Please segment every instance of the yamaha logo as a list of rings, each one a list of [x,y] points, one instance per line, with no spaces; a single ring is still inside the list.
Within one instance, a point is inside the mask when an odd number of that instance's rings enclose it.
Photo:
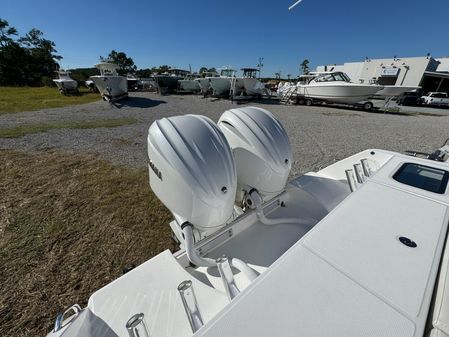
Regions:
[[[162,180],[162,174],[161,172],[155,165],[152,161],[153,160],[150,160],[149,165],[152,170],[155,174],[162,182],[163,178]]]

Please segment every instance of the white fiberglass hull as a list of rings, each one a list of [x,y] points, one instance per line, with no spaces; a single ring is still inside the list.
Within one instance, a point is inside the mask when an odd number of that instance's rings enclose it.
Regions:
[[[63,79],[54,79],[53,82],[55,83],[59,90],[66,91],[72,91],[76,90],[78,86],[77,81],[73,80]]]
[[[417,86],[403,86],[389,85],[385,85],[383,89],[378,91],[376,95],[388,97],[392,97],[401,95],[402,93],[407,92],[413,91],[421,89],[421,87]]]
[[[247,96],[256,96],[264,94],[266,92],[266,88],[265,87],[258,79],[254,78],[242,78],[238,79],[243,83],[244,90]]]
[[[194,80],[198,83],[202,93],[207,93],[209,91],[210,87],[210,78],[198,78]]]
[[[95,84],[98,90],[102,96],[105,100],[113,100],[127,97],[128,91],[128,86],[126,77],[120,76],[91,76],[90,78]]]
[[[178,81],[181,89],[182,90],[190,92],[197,92],[201,90],[199,83],[195,80],[180,80]]]
[[[213,95],[220,96],[222,95],[229,94],[231,86],[231,79],[222,77],[216,77],[214,78],[210,78],[210,85],[213,91]]]
[[[371,97],[384,87],[376,85],[366,85],[343,82],[337,84],[336,82],[330,82],[328,83],[322,83],[310,85],[302,85],[298,86],[297,94],[317,100],[345,104],[354,104],[368,99]]]

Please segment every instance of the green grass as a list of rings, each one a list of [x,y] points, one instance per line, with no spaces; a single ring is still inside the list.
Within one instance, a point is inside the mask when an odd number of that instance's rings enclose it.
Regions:
[[[77,95],[62,95],[56,87],[0,87],[0,114],[11,113],[61,107],[80,104],[96,101],[101,99],[99,94],[90,92],[87,88],[79,87],[80,93]]]
[[[117,127],[125,125],[133,124],[137,121],[132,118],[121,118],[117,119],[99,119],[88,121],[60,121],[50,122],[35,124],[30,124],[9,128],[0,128],[0,138],[16,138],[21,137],[28,134],[32,134],[44,132],[55,129],[89,129],[105,127],[106,128]]]
[[[85,306],[91,293],[120,276],[124,267],[133,264],[137,265],[166,249],[174,249],[168,224],[172,217],[168,211],[151,191],[148,182],[148,171],[144,169],[132,169],[112,165],[91,155],[64,154],[52,151],[29,152],[0,150],[0,252],[0,337],[45,336],[52,328],[57,313],[75,303]]]

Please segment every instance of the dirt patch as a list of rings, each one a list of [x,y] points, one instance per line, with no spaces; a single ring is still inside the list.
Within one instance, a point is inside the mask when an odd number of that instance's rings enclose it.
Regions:
[[[57,152],[27,152],[0,150],[0,170],[2,177],[0,184],[0,266],[0,336],[44,336],[51,330],[57,313],[76,302],[84,306],[92,292],[121,275],[124,267],[143,262],[167,248],[173,248],[168,225],[171,216],[150,190],[146,170],[134,170],[115,166],[99,160],[94,156],[62,154]]]

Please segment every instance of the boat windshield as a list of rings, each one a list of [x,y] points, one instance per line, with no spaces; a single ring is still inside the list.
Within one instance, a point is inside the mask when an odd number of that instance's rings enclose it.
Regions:
[[[330,82],[337,81],[350,82],[350,80],[348,76],[346,74],[341,72],[336,72],[338,73],[334,73],[324,74],[315,78],[314,82]]]
[[[117,71],[118,67],[118,65],[109,63],[101,63],[97,65],[97,67],[100,71],[100,75],[103,76],[116,76],[118,75]]]
[[[243,71],[243,77],[250,78],[256,78],[257,76],[257,71],[259,70],[255,69],[244,68],[242,69]]]
[[[226,77],[235,77],[235,70],[231,69],[222,69],[221,72],[221,76]]]

